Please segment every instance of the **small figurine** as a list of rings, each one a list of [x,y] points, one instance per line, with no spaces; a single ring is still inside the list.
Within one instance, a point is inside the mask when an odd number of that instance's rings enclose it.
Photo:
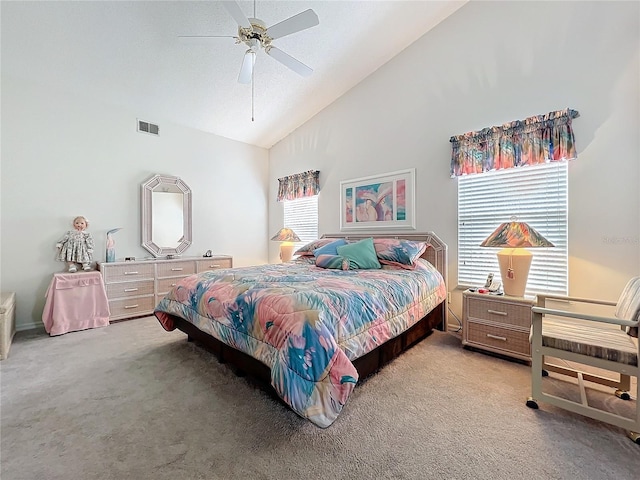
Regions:
[[[122,229],[122,227],[107,231],[106,250],[106,262],[116,262],[115,249],[115,241],[112,235]]]
[[[86,231],[89,225],[88,221],[83,216],[79,216],[73,219],[73,230],[67,231],[63,238],[55,245],[58,249],[57,260],[62,261],[67,263],[69,272],[73,273],[77,271],[76,263],[80,263],[84,271],[91,270],[91,263],[93,259],[94,241],[90,233]]]

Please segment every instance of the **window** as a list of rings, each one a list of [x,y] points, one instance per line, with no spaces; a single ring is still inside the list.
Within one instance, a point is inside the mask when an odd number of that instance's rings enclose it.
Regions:
[[[568,209],[567,162],[556,162],[548,164],[514,168],[458,177],[458,285],[463,286],[474,286],[483,285],[489,272],[493,272],[498,278],[500,274],[496,255],[497,249],[479,247],[480,243],[502,223],[509,221],[512,216],[517,216],[518,220],[529,224],[555,245],[555,248],[531,248],[533,258],[527,284],[527,294],[551,293],[564,295],[568,294],[568,240],[567,225]]]
[[[313,240],[318,239],[318,196],[314,195],[293,200],[288,200],[284,201],[284,227],[292,229],[298,236],[302,242],[294,244],[296,249]]]

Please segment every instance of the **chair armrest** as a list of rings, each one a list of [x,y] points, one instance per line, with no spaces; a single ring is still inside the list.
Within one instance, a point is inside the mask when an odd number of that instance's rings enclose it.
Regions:
[[[616,302],[601,300],[578,297],[566,296],[547,294],[537,294],[538,305],[544,305],[545,300],[549,299],[552,300],[557,300],[569,302],[574,302],[594,304],[609,306],[617,306]]]
[[[578,312],[565,311],[534,306],[532,308],[532,312],[544,315],[552,315],[572,318],[598,322],[618,325],[622,326],[635,327],[639,325],[640,321],[635,321],[625,320],[614,317],[607,317],[591,315]]]

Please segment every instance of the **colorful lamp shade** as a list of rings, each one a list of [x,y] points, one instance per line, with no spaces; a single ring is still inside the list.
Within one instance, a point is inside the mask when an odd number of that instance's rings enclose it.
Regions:
[[[288,228],[281,228],[276,235],[271,238],[271,240],[285,242],[283,241],[294,242],[300,242],[300,239],[294,231]]]
[[[524,222],[518,222],[513,216],[511,221],[502,224],[481,243],[480,247],[504,248],[497,255],[505,294],[513,296],[524,296],[530,267],[533,255],[525,248],[554,247],[554,244],[549,241],[531,226]]]
[[[280,258],[283,263],[285,263],[291,260],[293,253],[293,249],[294,247],[293,242],[299,242],[301,241],[297,234],[291,229],[287,228],[280,229],[276,235],[271,238],[272,241],[277,241],[282,242],[280,246]]]

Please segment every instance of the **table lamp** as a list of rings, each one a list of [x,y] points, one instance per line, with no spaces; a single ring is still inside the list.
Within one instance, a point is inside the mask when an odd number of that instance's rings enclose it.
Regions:
[[[280,258],[283,263],[289,262],[291,259],[293,254],[294,244],[293,242],[299,242],[301,241],[294,231],[288,228],[281,228],[276,235],[271,238],[271,240],[281,242],[280,249]]]
[[[500,247],[504,248],[497,253],[504,293],[511,296],[524,296],[527,280],[532,259],[532,254],[525,248],[553,247],[555,246],[533,228],[526,223],[516,221],[516,217],[512,217],[510,222],[503,223],[481,243],[480,247]]]

